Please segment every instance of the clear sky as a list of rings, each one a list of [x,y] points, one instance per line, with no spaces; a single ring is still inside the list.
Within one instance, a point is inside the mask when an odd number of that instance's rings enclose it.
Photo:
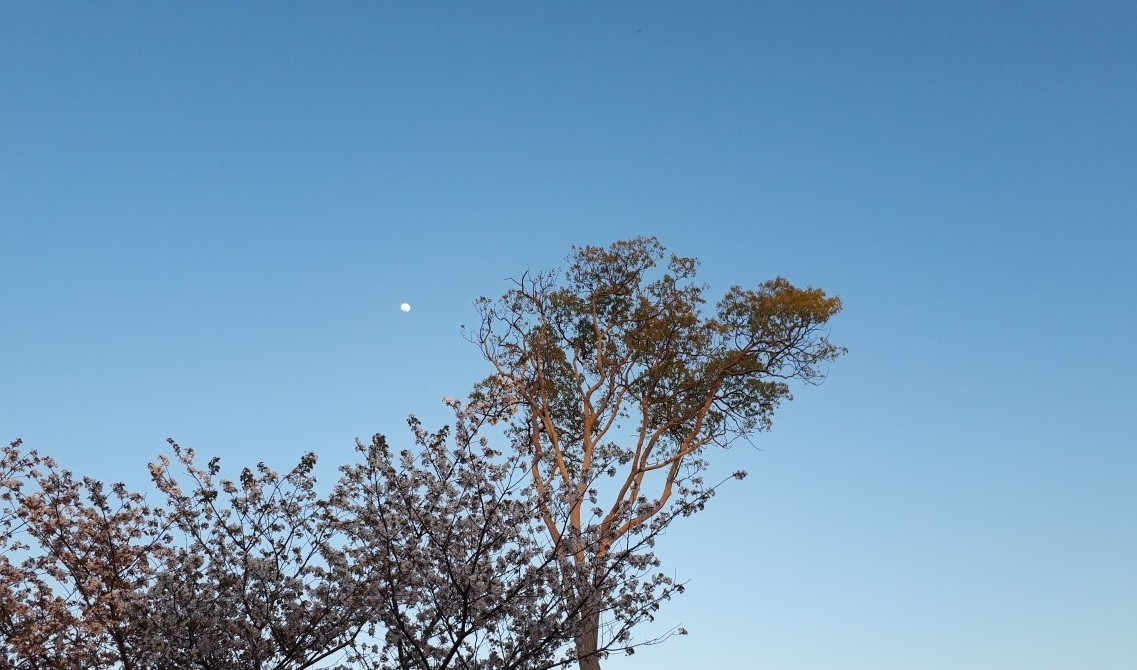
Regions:
[[[0,2],[0,436],[56,456],[79,472],[140,483],[167,435],[235,467],[263,460],[283,469],[307,449],[319,452],[328,471],[351,456],[354,437],[383,432],[402,442],[408,412],[442,421],[441,396],[461,396],[487,369],[458,326],[475,321],[474,298],[504,292],[507,277],[558,264],[570,247],[650,233],[676,252],[700,257],[713,292],[779,275],[841,295],[846,305],[830,336],[850,348],[822,387],[801,389],[756,444],[715,455],[715,470],[749,469],[702,514],[674,528],[659,551],[690,591],[660,611],[660,626],[683,624],[691,634],[605,666],[633,670],[715,667],[791,670],[1121,670],[1137,667],[1137,416],[1134,391],[1137,264],[1137,8],[1132,2],[798,2],[100,3]]]

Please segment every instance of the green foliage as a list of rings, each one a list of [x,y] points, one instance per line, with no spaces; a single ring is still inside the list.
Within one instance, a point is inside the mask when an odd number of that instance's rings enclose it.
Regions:
[[[842,309],[840,300],[814,288],[799,289],[781,276],[755,288],[731,287],[710,315],[706,314],[705,286],[695,281],[698,260],[669,254],[655,238],[637,238],[602,247],[575,248],[563,277],[551,272],[524,277],[498,301],[480,300],[483,323],[477,339],[497,372],[478,386],[473,398],[495,408],[506,405],[525,414],[518,422],[532,443],[542,439],[576,459],[584,459],[614,425],[629,420],[643,438],[672,456],[712,443],[726,444],[751,432],[768,428],[779,402],[790,398],[789,379],[815,383],[825,376],[821,366],[845,351],[825,338],[826,323]]]
[[[696,282],[698,260],[670,254],[655,238],[641,237],[602,247],[574,247],[566,271],[526,274],[498,300],[480,299],[481,326],[474,338],[495,372],[474,388],[470,408],[508,422],[519,451],[530,460],[530,472],[548,532],[581,574],[603,575],[610,560],[639,552],[651,558],[650,540],[676,518],[700,510],[715,490],[701,479],[707,445],[724,445],[769,428],[779,403],[790,398],[790,380],[816,384],[824,378],[823,365],[846,351],[827,340],[827,322],[842,309],[840,300],[814,288],[798,288],[781,276],[750,289],[732,286],[712,310],[707,310],[704,285]],[[576,643],[582,670],[598,669],[599,606],[582,614]],[[602,579],[594,579],[593,587],[605,590]],[[610,494],[602,508],[600,490]]]

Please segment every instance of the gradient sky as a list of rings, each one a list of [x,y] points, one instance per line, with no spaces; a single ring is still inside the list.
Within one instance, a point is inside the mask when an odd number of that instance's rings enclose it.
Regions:
[[[839,294],[846,304],[830,335],[851,350],[821,387],[802,388],[755,444],[714,455],[715,472],[749,469],[701,514],[675,526],[658,551],[690,591],[662,609],[655,632],[682,623],[691,634],[607,663],[611,669],[768,668],[783,670],[1121,670],[1137,667],[1137,435],[1134,293],[1137,285],[1137,6],[1130,2],[837,2],[67,3],[7,1],[0,7],[0,436],[53,455],[78,472],[139,483],[168,435],[235,468],[262,460],[283,469],[314,449],[328,472],[352,456],[353,438],[383,432],[405,443],[407,413],[443,422],[442,395],[462,396],[488,369],[458,328],[475,320],[474,298],[504,292],[507,277],[559,264],[571,246],[649,234],[680,254],[698,256],[713,293],[780,275]]]

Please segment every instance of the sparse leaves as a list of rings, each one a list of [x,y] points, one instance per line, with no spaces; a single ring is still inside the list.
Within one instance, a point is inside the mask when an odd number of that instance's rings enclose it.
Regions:
[[[695,282],[698,260],[668,254],[655,238],[641,237],[602,247],[574,247],[566,272],[527,273],[499,300],[480,299],[481,325],[473,338],[495,371],[475,388],[470,400],[495,420],[507,420],[518,452],[526,461],[547,531],[563,555],[582,574],[591,574],[602,594],[622,587],[599,578],[618,554],[619,542],[636,544],[644,533],[651,537],[663,531],[673,518],[699,512],[714,492],[699,476],[706,466],[703,456],[708,445],[725,446],[769,428],[779,402],[790,399],[789,380],[817,383],[825,376],[822,366],[845,351],[827,341],[826,324],[841,308],[840,300],[814,288],[799,289],[780,276],[753,289],[732,286],[710,315],[704,313],[706,287]],[[599,599],[581,615],[577,640],[582,670],[600,668],[601,609]],[[598,506],[594,490],[606,492],[606,503]],[[633,549],[650,555],[648,542]]]

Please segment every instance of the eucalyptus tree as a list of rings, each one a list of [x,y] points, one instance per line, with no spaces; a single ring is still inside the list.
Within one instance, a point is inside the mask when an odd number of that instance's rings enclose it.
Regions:
[[[603,247],[574,247],[565,272],[526,273],[499,300],[479,299],[480,325],[471,335],[494,370],[471,395],[471,406],[507,422],[520,454],[524,457],[544,528],[566,567],[563,588],[584,604],[576,614],[575,646],[581,670],[592,670],[628,629],[619,619],[620,581],[612,578],[611,564],[638,555],[653,563],[650,540],[675,519],[701,509],[715,489],[703,481],[710,446],[725,446],[769,428],[778,403],[790,399],[790,380],[816,384],[824,378],[823,365],[845,352],[827,340],[827,323],[841,308],[841,300],[815,288],[798,288],[780,276],[752,288],[732,286],[709,313],[705,308],[705,287],[695,281],[698,260],[669,254],[655,238],[640,237]]]

